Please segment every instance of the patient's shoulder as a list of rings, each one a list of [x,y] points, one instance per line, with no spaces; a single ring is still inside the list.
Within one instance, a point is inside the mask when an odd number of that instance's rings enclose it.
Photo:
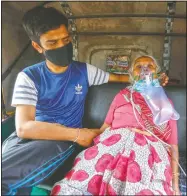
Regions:
[[[118,95],[124,97],[124,96],[128,98],[130,98],[130,89],[126,87],[127,88],[125,88],[119,91],[121,92],[117,93],[120,94]]]
[[[116,95],[114,98],[113,103],[114,101],[116,105],[119,106],[123,105],[129,102],[129,98],[126,93],[123,92],[125,92],[124,89],[122,90],[120,90]]]

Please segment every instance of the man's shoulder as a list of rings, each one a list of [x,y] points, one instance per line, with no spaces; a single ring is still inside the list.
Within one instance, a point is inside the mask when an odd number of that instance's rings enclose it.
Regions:
[[[32,71],[30,72],[35,71],[37,71],[43,68],[45,61],[41,61],[43,62],[40,62],[36,64],[34,64],[23,69],[22,71],[25,72]]]
[[[72,64],[71,69],[75,72],[77,73],[78,72],[82,74],[86,74],[87,72],[87,63],[78,61],[73,61]]]
[[[75,67],[85,67],[87,63],[78,61],[74,61],[72,63],[74,66],[73,67],[77,66]]]
[[[81,70],[79,69],[84,70],[88,72],[93,70],[97,70],[97,67],[93,65],[86,62],[74,61],[73,60],[73,65],[75,66],[71,66],[76,69],[77,69]]]
[[[26,74],[34,83],[38,83],[39,82],[41,77],[41,73],[43,73],[42,70],[44,66],[45,61],[42,61],[42,62],[29,66],[23,69],[21,72]]]

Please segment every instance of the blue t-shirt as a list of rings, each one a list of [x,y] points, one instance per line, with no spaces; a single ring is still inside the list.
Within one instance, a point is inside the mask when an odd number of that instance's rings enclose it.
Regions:
[[[50,71],[45,62],[42,62],[26,68],[19,74],[15,85],[12,103],[15,106],[21,104],[36,105],[36,115],[35,120],[40,121],[54,123],[58,123],[68,127],[75,127],[77,128],[82,127],[82,119],[84,112],[84,108],[85,100],[88,90],[89,86],[96,85],[108,82],[109,74],[93,66],[88,64],[75,61],[72,62],[64,73],[56,74]]]

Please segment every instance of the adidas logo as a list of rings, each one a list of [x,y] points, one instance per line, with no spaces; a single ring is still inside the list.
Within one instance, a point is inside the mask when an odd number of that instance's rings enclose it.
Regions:
[[[82,89],[83,87],[78,84],[79,85],[75,86],[75,90],[76,90],[75,94],[82,94]]]

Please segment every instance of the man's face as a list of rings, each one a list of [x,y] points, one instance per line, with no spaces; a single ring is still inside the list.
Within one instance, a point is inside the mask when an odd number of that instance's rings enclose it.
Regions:
[[[32,42],[33,47],[40,53],[43,53],[43,49],[48,50],[50,50],[62,47],[66,45],[70,42],[72,41],[67,29],[65,26],[66,25],[62,25],[57,29],[51,30],[45,33],[40,36],[40,43],[42,47],[42,49],[36,42]]]

